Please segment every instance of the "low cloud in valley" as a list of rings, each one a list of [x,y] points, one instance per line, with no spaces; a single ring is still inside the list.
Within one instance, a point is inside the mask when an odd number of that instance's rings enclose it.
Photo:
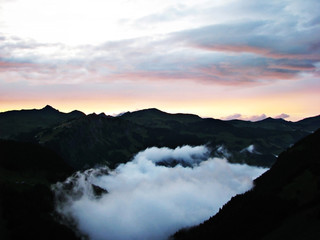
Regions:
[[[119,165],[115,170],[111,171],[104,168],[91,169],[84,172],[79,172],[62,183],[57,183],[54,188],[58,202],[57,211],[65,218],[67,223],[72,223],[83,234],[94,240],[103,239],[121,240],[126,239],[165,239],[181,228],[193,226],[202,222],[216,213],[233,196],[246,191],[253,187],[252,180],[262,174],[266,169],[237,164],[229,164],[226,159],[212,158],[208,157],[210,152],[206,146],[199,146],[195,147],[185,146],[174,149],[153,147],[140,152],[128,163]],[[173,162],[180,163],[174,167],[169,164]],[[97,194],[97,188],[102,194]]]

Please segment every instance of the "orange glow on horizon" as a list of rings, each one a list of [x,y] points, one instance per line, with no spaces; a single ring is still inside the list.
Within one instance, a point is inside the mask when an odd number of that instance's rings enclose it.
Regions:
[[[237,97],[225,99],[196,99],[184,100],[186,99],[172,101],[172,99],[146,99],[130,97],[126,98],[107,97],[97,99],[93,98],[77,99],[38,99],[1,101],[0,108],[1,112],[12,110],[29,109],[40,109],[48,104],[62,112],[70,112],[74,110],[78,110],[87,114],[94,113],[99,113],[103,112],[108,115],[114,115],[122,112],[133,111],[150,108],[155,108],[170,113],[186,113],[195,114],[204,117],[210,117],[220,119],[237,113],[243,116],[249,116],[265,114],[271,117],[284,113],[291,115],[286,120],[296,121],[304,118],[318,115],[320,111],[318,104],[310,104],[310,102],[316,103],[320,101],[320,97],[316,94],[311,94],[307,92],[300,95],[298,99],[295,94],[291,93],[279,96],[274,95],[257,97]],[[306,101],[301,101],[302,97]]]

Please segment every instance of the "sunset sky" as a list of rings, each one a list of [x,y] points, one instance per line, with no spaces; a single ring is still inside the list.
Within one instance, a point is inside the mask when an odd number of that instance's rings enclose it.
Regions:
[[[183,0],[119,0],[115,1],[95,0],[0,0],[0,112],[15,109],[41,108],[48,104],[62,111],[66,112],[77,109],[87,113],[91,112],[112,114],[154,107],[173,113],[180,112],[197,114],[201,116],[227,119],[236,118],[256,120],[268,116],[285,118],[293,121],[320,114],[320,0]]]

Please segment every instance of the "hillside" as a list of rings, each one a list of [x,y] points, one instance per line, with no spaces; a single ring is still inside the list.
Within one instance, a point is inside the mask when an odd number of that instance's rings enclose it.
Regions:
[[[169,114],[154,108],[125,113],[118,117],[113,117],[102,114],[94,114],[86,115],[78,111],[74,111],[70,113],[62,113],[47,105],[44,109],[36,110],[13,111],[0,114],[0,138],[24,141],[35,142],[48,147],[56,152],[71,166],[76,169],[85,169],[100,164],[107,164],[112,169],[120,163],[129,161],[136,153],[152,146],[173,148],[184,145],[208,145],[212,150],[212,156],[225,157],[231,162],[238,162],[253,165],[270,167],[276,161],[276,156],[286,149],[292,144],[310,133],[320,126],[319,116],[294,123],[279,119],[267,119],[257,122],[241,121],[237,120],[231,121],[225,121],[209,118],[201,118],[197,115],[187,114]]]
[[[89,168],[98,164],[105,164],[113,168],[117,164],[130,160],[131,154],[137,152],[145,147],[143,137],[147,135],[147,131],[143,128],[124,120],[119,119],[107,116],[103,114],[98,115],[94,114],[90,114],[90,115],[67,122],[53,128],[50,128],[37,134],[36,139],[39,143],[48,147],[54,150],[62,156],[67,162],[71,166],[77,169]]]
[[[221,157],[227,157],[230,162],[244,162],[248,164],[255,165],[266,166],[270,167],[276,159],[276,156],[298,140],[320,127],[320,116],[304,120],[300,121],[305,124],[290,122],[280,119],[275,119],[269,118],[261,121],[255,122],[235,120],[233,121],[225,121],[209,118],[201,118],[195,115],[187,114],[170,114],[154,109],[147,109],[145,110],[123,114],[120,118],[125,119],[143,127],[148,127],[159,136],[169,131],[173,133],[171,139],[176,139],[176,143],[181,142],[178,138],[182,134],[185,138],[185,144],[208,144],[213,150],[213,155]],[[170,147],[177,147],[173,143]],[[155,145],[159,144],[158,140]],[[169,142],[167,138],[165,142]]]
[[[271,166],[275,160],[275,156],[308,133],[300,130],[274,130],[262,128],[252,128],[236,127],[225,121],[214,119],[203,119],[194,115],[170,114],[151,109],[127,114],[120,117],[114,117],[92,114],[67,122],[40,132],[35,137],[36,141],[56,151],[73,167],[77,169],[83,169],[100,164],[106,164],[113,169],[117,164],[129,161],[136,153],[152,146],[173,148],[184,145],[207,145],[212,148],[212,156],[227,157],[230,162],[245,162],[252,165]]]
[[[185,239],[265,239],[320,239],[320,150],[320,129],[313,134],[305,138],[280,155],[277,161],[270,170],[255,180],[255,188],[245,194],[236,196],[229,202],[214,216],[199,226],[186,230],[182,230],[174,235],[174,239],[180,240]]]
[[[0,113],[0,138],[5,139],[19,139],[28,138],[29,133],[36,133],[43,129],[54,126],[63,122],[80,117],[84,116],[85,114],[79,111],[73,111],[69,113],[62,113],[48,105],[41,109],[23,110],[17,110]]]
[[[150,108],[152,109],[138,110],[140,111],[130,112],[124,113],[124,114],[120,116],[120,118],[128,120],[137,124],[149,127],[151,127],[156,128],[154,127],[163,128],[170,128],[174,127],[174,124],[177,123],[183,124],[187,123],[194,122],[201,120],[199,116],[191,114],[169,114],[165,112],[159,110],[155,108]]]
[[[280,119],[266,119],[258,122],[234,121],[225,121],[188,114],[169,114],[156,109],[148,109],[124,114],[118,117],[94,114],[86,115],[78,111],[64,114],[49,106],[39,110],[12,111],[0,114],[1,129],[0,140],[0,239],[77,239],[73,232],[56,221],[58,217],[54,213],[54,200],[50,185],[64,179],[78,169],[85,169],[102,164],[114,169],[118,164],[129,161],[138,152],[152,146],[173,148],[184,145],[200,145],[205,144],[212,149],[212,156],[226,157],[230,162],[246,163],[261,166],[274,166],[266,174],[255,180],[256,186],[252,191],[235,197],[216,215],[198,227],[188,230],[182,230],[175,235],[175,239],[210,239],[214,237],[226,239],[284,239],[288,236],[292,239],[318,239],[320,235],[317,231],[320,222],[320,166],[320,155],[318,151],[320,144],[320,130],[300,141],[292,147],[288,149],[291,144],[301,139],[318,127],[320,116],[305,119],[298,122],[290,122]],[[8,141],[4,138],[21,140],[25,142]],[[275,163],[276,155],[285,150]]]
[[[0,140],[0,150],[1,154],[0,163],[0,239],[4,240],[9,239],[53,239],[77,239],[73,232],[64,226],[55,221],[53,214],[54,210],[54,197],[49,185],[63,180],[68,176],[73,173],[73,169],[68,166],[58,155],[51,151],[40,146],[29,143],[23,143],[11,141]]]

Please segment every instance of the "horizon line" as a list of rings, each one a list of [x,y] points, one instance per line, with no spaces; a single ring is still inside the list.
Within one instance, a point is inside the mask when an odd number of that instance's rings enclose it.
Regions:
[[[224,121],[230,121],[235,120],[253,122],[257,122],[262,121],[269,118],[279,120],[281,119],[288,122],[298,122],[305,119],[320,116],[320,114],[311,116],[304,117],[300,119],[294,121],[286,120],[286,117],[269,116],[263,113],[261,114],[249,116],[243,115],[240,113],[236,113],[232,115],[220,118],[202,116],[194,113],[186,112],[168,112],[155,107],[136,109],[133,111],[121,111],[117,113],[108,114],[105,111],[99,112],[84,111],[76,109],[69,111],[63,111],[57,108],[56,108],[49,104],[46,104],[44,107],[40,108],[29,108],[13,109],[2,111],[0,111],[0,114],[16,111],[24,111],[39,110],[43,110],[46,108],[51,108],[60,112],[63,113],[67,114],[75,111],[79,111],[87,116],[93,114],[94,114],[98,115],[103,114],[110,117],[119,117],[126,113],[132,113],[140,111],[150,110],[154,109],[162,112],[168,114],[173,114],[171,115],[179,114],[192,115],[197,116],[202,119],[214,119]],[[283,115],[288,117],[290,116],[284,113],[280,113],[279,116]],[[236,116],[237,114],[238,118],[232,118],[228,119],[228,117]],[[255,120],[250,118],[258,117],[259,118]]]

